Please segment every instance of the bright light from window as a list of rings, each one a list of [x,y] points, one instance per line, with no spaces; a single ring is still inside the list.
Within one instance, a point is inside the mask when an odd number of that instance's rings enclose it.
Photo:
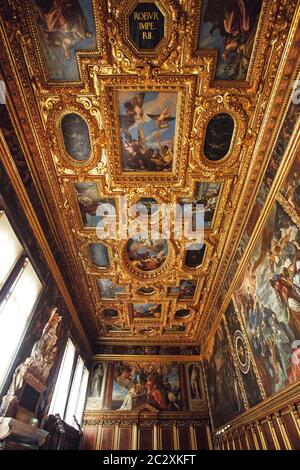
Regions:
[[[42,287],[41,283],[30,262],[29,260],[19,275],[7,296],[0,306],[0,370],[0,385],[3,385],[4,380],[13,361],[24,333],[28,325],[33,308],[36,302]]]
[[[0,290],[4,283],[22,252],[23,248],[13,230],[9,222],[7,217],[4,212],[0,211]]]
[[[72,385],[68,401],[67,409],[65,417],[65,421],[72,426],[76,427],[73,416],[75,415],[79,392],[82,379],[84,364],[82,357],[78,356],[77,362],[73,378]]]
[[[65,410],[68,397],[69,388],[75,355],[76,350],[74,345],[70,339],[68,339],[60,369],[55,388],[51,403],[49,410],[49,414],[59,414],[62,419],[64,419]]]
[[[83,372],[80,389],[79,391],[76,409],[75,414],[77,420],[80,425],[82,421],[82,417],[84,409],[87,389],[89,377],[89,373],[88,369],[84,366]]]

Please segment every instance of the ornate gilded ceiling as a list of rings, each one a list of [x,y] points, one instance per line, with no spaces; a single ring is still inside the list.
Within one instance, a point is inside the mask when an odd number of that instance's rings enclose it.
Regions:
[[[284,80],[292,81],[295,46],[292,40],[295,31],[296,1],[172,0],[119,1],[91,0],[27,0],[8,2],[13,16],[3,15],[3,35],[13,56],[6,65],[19,80],[19,97],[11,93],[11,105],[21,102],[26,111],[20,116],[23,140],[29,150],[27,157],[64,260],[68,267],[76,293],[76,301],[84,313],[80,321],[103,343],[124,344],[198,345],[215,302],[259,181],[269,158],[276,131],[286,109],[286,101],[280,89]],[[152,237],[138,231],[120,236],[127,216],[131,221],[138,215],[141,228],[147,226],[149,212],[160,227],[169,204],[197,204],[204,204],[204,242],[191,247],[187,236],[176,237],[174,223],[170,224],[170,237]],[[128,205],[137,204],[138,212],[126,214],[123,203],[126,197]],[[102,221],[105,235],[100,239],[97,227]],[[283,78],[289,65],[288,79]]]

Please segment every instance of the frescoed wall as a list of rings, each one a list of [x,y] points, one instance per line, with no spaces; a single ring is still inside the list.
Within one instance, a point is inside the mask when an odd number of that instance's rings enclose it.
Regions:
[[[300,338],[300,255],[299,196],[299,155],[296,154],[286,178],[276,196],[276,200],[268,211],[266,219],[259,233],[246,263],[235,286],[231,300],[215,335],[213,347],[208,350],[206,363],[206,376],[209,400],[215,428],[225,424],[233,419],[237,414],[237,403],[227,391],[225,404],[222,403],[222,390],[226,387],[224,375],[230,363],[232,367],[231,374],[239,376],[238,387],[245,399],[246,408],[250,408],[263,400],[280,392],[300,380],[300,362],[294,360],[299,347],[297,342]],[[231,348],[227,348],[230,342]],[[220,401],[224,406],[220,407]]]
[[[115,366],[111,405],[112,409],[121,410],[130,410],[144,403],[148,403],[161,410],[180,411],[182,407],[182,401],[178,365],[171,363],[147,363],[134,364],[126,363],[117,363]]]
[[[244,411],[245,407],[238,380],[239,380],[234,363],[234,361],[227,333],[225,324],[223,319],[213,339],[213,342],[204,362],[204,366],[206,378],[208,395],[214,428],[217,428],[230,420]]]
[[[123,352],[127,354],[144,356],[134,358],[129,356],[121,360],[99,360],[93,364],[83,423],[83,449],[98,450],[149,450],[153,449],[170,450],[211,449],[210,427],[202,367],[199,361],[190,362],[183,359],[175,359],[157,358],[158,354],[177,353],[176,348],[133,347],[101,346],[101,352],[106,354]],[[182,357],[186,352],[190,354],[197,351],[187,351],[182,350]],[[150,354],[157,356],[150,359],[146,356]]]
[[[270,395],[279,391],[287,385],[300,378],[300,374],[296,377],[291,361],[293,351],[292,342],[300,337],[300,290],[299,277],[300,231],[280,205],[276,203],[271,211],[246,267],[245,273],[242,281],[235,292],[236,301],[244,321],[259,371],[267,394]]]
[[[200,362],[180,362],[159,360],[155,358],[150,361],[142,357],[138,360],[134,360],[114,361],[102,361],[94,364],[86,407],[86,411],[113,411],[117,413],[127,411],[133,412],[143,405],[147,405],[159,411],[170,412],[193,411],[204,410],[206,401],[202,368]]]
[[[295,129],[300,113],[300,107],[292,102],[291,102],[281,128],[263,179],[261,184],[254,204],[251,211],[244,231],[232,262],[225,279],[216,305],[220,308],[235,275],[238,266],[249,241],[257,220],[261,213],[267,198],[273,182]],[[296,161],[293,165],[297,165]]]
[[[249,346],[246,335],[244,331],[243,325],[238,316],[237,311],[233,302],[230,303],[225,313],[225,317],[227,325],[230,340],[232,345],[233,353],[235,356],[237,367],[237,371],[241,379],[249,407],[253,406],[262,400],[264,396],[264,392],[260,384],[260,378],[254,361],[252,356],[249,352]]]

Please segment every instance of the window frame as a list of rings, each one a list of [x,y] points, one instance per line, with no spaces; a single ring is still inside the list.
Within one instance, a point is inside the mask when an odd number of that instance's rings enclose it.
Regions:
[[[22,270],[24,269],[24,265],[28,262],[30,263],[37,277],[41,284],[41,289],[37,297],[30,313],[27,319],[26,325],[16,347],[14,355],[11,362],[8,366],[7,371],[1,383],[0,381],[0,396],[4,395],[8,389],[10,380],[13,372],[16,368],[21,348],[25,338],[32,325],[35,320],[36,313],[42,297],[44,293],[46,284],[38,268],[36,263],[29,250],[27,244],[22,236],[18,227],[7,206],[3,200],[2,196],[0,194],[0,213],[4,213],[7,218],[10,225],[21,245],[23,250],[0,289],[0,305],[4,302],[10,291],[18,279]]]
[[[66,400],[64,405],[64,409],[63,416],[59,416],[64,422],[70,426],[75,427],[65,421],[68,409],[69,402],[76,371],[77,362],[79,357],[83,360],[83,369],[80,384],[76,401],[75,412],[76,414],[79,396],[84,373],[84,369],[86,369],[88,373],[88,377],[84,400],[85,404],[87,396],[90,378],[90,367],[88,366],[88,362],[85,357],[81,354],[76,342],[69,331],[67,337],[64,347],[59,366],[58,368],[56,380],[57,380],[60,373],[63,362],[62,363],[67,346],[69,339],[75,347],[75,351],[72,368],[68,385],[68,390],[66,396]],[[49,410],[51,409],[52,401],[54,396],[55,390],[55,385],[54,387],[52,397],[51,397]],[[48,410],[48,416],[58,412],[52,409],[50,413]],[[84,410],[84,406],[81,418],[82,421]]]

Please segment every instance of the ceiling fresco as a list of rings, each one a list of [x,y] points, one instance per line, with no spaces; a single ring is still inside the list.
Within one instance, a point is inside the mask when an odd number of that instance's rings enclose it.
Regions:
[[[50,204],[52,221],[61,247],[61,254],[71,274],[77,298],[84,310],[83,324],[92,330],[99,345],[143,345],[173,347],[193,347],[198,345],[216,300],[244,219],[255,194],[253,185],[260,180],[270,155],[268,150],[258,158],[260,142],[265,141],[266,124],[273,105],[281,106],[277,93],[271,94],[276,74],[283,73],[282,52],[291,31],[281,20],[283,13],[289,25],[294,15],[295,2],[251,0],[144,0],[97,0],[26,0],[15,5],[18,18],[24,18],[19,28],[22,39],[12,41],[10,47],[24,64],[18,71],[24,83],[23,98],[27,104],[27,116],[34,124],[34,140],[36,147],[31,163],[45,205]],[[175,204],[181,215],[188,206],[190,219],[177,225],[171,217],[167,229],[162,228]],[[186,234],[198,227],[197,208],[201,204],[204,239],[195,241]],[[160,232],[152,232],[148,216]]]

